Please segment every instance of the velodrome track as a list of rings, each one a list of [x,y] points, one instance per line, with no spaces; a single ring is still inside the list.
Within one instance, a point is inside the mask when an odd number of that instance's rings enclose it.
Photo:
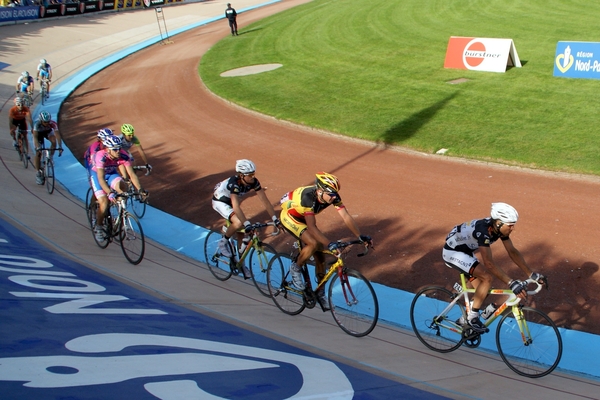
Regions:
[[[378,370],[382,375],[404,381],[416,380],[415,386],[424,387],[426,382],[452,391],[451,397],[469,396],[485,398],[499,398],[511,393],[535,393],[546,398],[594,398],[598,384],[558,372],[537,382],[520,378],[509,372],[497,357],[488,354],[463,350],[450,355],[432,355],[420,345],[411,333],[381,324],[367,339],[359,340],[347,337],[332,323],[330,315],[311,312],[294,319],[286,318],[248,284],[235,280],[223,284],[215,281],[197,262],[185,259],[158,245],[151,246],[141,269],[125,264],[118,248],[113,247],[103,251],[96,248],[86,227],[80,204],[64,190],[49,197],[42,188],[34,186],[32,171],[25,171],[16,161],[8,139],[6,129],[2,127],[2,160],[6,173],[2,174],[2,205],[3,217],[19,224],[30,234],[54,246],[58,250],[110,275],[179,303],[196,306],[203,310],[240,323],[248,323],[254,329],[323,354],[336,350],[331,356],[371,370]],[[81,18],[63,23],[71,33],[75,28],[81,36],[93,38],[85,42],[90,53],[80,52],[79,66],[71,65],[74,45],[69,46],[69,34],[62,43],[68,50],[61,60],[61,51],[58,47],[51,52],[46,42],[35,44],[35,37],[48,37],[35,32],[52,22],[13,27],[23,37],[27,37],[28,50],[15,45],[13,58],[26,65],[34,64],[42,50],[49,59],[56,57],[54,64],[60,80],[87,64],[98,60],[133,43],[108,43],[113,37],[103,34],[101,27],[115,33],[125,26],[142,32],[146,28],[156,28],[153,13],[141,12],[106,15],[91,22]],[[190,21],[191,9],[200,9],[202,18],[220,15],[223,4],[212,3],[166,8],[167,16],[181,11],[181,20]],[[225,174],[229,172],[231,160],[219,158],[221,165],[213,170]],[[3,98],[9,100],[10,79],[3,73]],[[350,209],[360,210],[359,200],[346,200],[354,196],[349,189],[344,199],[350,204],[357,204]],[[105,122],[113,126],[121,122],[121,117],[108,113],[113,120]],[[266,181],[278,182],[270,176],[269,167],[263,166]],[[160,144],[145,146],[154,157]],[[206,27],[227,34],[221,25]],[[277,193],[288,188],[268,186]],[[105,51],[104,55],[91,54],[99,48]],[[477,387],[473,387],[473,374],[477,374]],[[202,13],[214,5],[213,13]],[[299,184],[305,183],[302,176],[297,176]],[[24,69],[15,61],[15,70]],[[246,123],[251,116],[245,113]],[[8,111],[3,107],[3,118]],[[153,140],[149,132],[148,142]]]

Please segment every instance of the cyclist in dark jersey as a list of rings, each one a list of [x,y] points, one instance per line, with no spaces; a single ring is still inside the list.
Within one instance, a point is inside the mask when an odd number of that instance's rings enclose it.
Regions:
[[[53,156],[56,148],[58,147],[59,153],[59,157],[61,156],[63,150],[61,146],[62,142],[57,124],[56,122],[51,119],[51,114],[46,111],[42,111],[39,115],[39,119],[35,122],[32,133],[33,138],[33,142],[36,147],[36,154],[33,161],[36,172],[36,183],[40,185],[44,184],[44,180],[42,171],[40,171],[40,166],[41,152],[37,150],[43,146],[44,138],[51,142],[51,156]]]
[[[326,247],[331,251],[337,251],[337,242],[331,242],[317,226],[316,221],[316,215],[332,205],[334,206],[350,231],[362,241],[370,243],[372,238],[361,234],[356,222],[346,209],[339,195],[340,185],[336,176],[320,171],[316,175],[315,186],[301,187],[285,195],[281,200],[282,210],[280,216],[281,221],[285,229],[295,237],[302,241],[302,249],[297,259],[292,264],[290,269],[294,286],[303,291],[305,287],[301,272],[301,266],[314,255],[316,266],[316,275],[319,280],[325,275],[324,255],[319,251]],[[324,312],[329,309],[324,290],[320,290],[317,296]]]
[[[227,257],[231,257],[235,254],[230,239],[240,229],[245,228],[246,233],[250,233],[250,222],[245,215],[241,207],[242,197],[248,193],[255,192],[263,204],[264,208],[272,217],[273,222],[278,225],[281,224],[259,181],[255,176],[256,169],[255,164],[251,161],[246,159],[236,160],[236,170],[237,174],[217,184],[214,189],[212,201],[212,207],[216,211],[224,218],[231,222],[219,244],[219,249],[222,254]],[[242,271],[245,279],[251,278],[250,271],[244,266]],[[238,234],[238,244],[242,243],[243,233]]]
[[[518,280],[513,280],[497,265],[493,259],[490,245],[500,239],[511,260],[529,277],[541,283],[547,283],[546,277],[539,273],[532,272],[521,254],[513,245],[510,235],[513,231],[519,216],[515,208],[505,203],[492,203],[491,216],[487,218],[474,220],[455,226],[447,236],[442,255],[447,266],[454,268],[470,276],[470,282],[476,290],[473,299],[472,305],[467,317],[468,324],[475,330],[479,332],[484,332],[488,330],[479,318],[479,312],[495,277],[505,283],[519,297],[523,299],[527,298],[526,283]],[[481,262],[474,254],[477,250],[485,268],[477,268]]]

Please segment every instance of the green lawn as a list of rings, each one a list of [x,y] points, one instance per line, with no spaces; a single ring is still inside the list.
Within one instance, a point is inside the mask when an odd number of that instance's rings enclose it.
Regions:
[[[431,152],[448,147],[448,155],[501,162],[545,169],[600,175],[599,141],[596,132],[598,123],[596,97],[600,95],[600,80],[568,79],[552,77],[557,41],[600,41],[597,28],[600,17],[600,2],[585,0],[317,0],[243,28],[238,37],[228,37],[216,45],[203,57],[199,68],[202,79],[213,92],[243,106],[283,119],[355,137]],[[445,50],[450,36],[512,38],[524,66],[499,73],[444,69]],[[250,76],[222,78],[219,74],[230,69],[262,63],[282,63],[283,67],[270,72]],[[456,78],[468,78],[468,82],[458,85],[447,84]]]

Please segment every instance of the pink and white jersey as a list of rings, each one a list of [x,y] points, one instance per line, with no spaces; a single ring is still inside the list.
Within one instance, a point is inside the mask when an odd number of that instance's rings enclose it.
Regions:
[[[112,159],[109,155],[107,149],[103,149],[98,151],[93,155],[92,164],[92,170],[96,171],[99,169],[104,169],[105,175],[111,174],[118,173],[118,168],[120,165],[129,166],[133,165],[132,164],[130,157],[127,152],[122,149],[119,151],[119,155],[117,159]]]

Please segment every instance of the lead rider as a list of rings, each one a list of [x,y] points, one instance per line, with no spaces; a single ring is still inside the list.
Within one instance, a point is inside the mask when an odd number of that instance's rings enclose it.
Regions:
[[[522,299],[527,298],[526,283],[509,277],[496,263],[493,259],[490,245],[500,239],[511,260],[530,278],[547,285],[547,280],[545,276],[531,270],[520,253],[513,244],[510,235],[513,231],[520,215],[509,203],[492,203],[490,217],[474,220],[455,226],[448,235],[441,255],[448,266],[468,275],[470,282],[475,289],[474,297],[467,318],[468,325],[477,332],[486,332],[487,328],[481,321],[479,317],[479,311],[491,288],[494,276],[505,283],[513,292],[517,296]],[[486,269],[478,268],[480,261],[474,254],[477,250]]]

